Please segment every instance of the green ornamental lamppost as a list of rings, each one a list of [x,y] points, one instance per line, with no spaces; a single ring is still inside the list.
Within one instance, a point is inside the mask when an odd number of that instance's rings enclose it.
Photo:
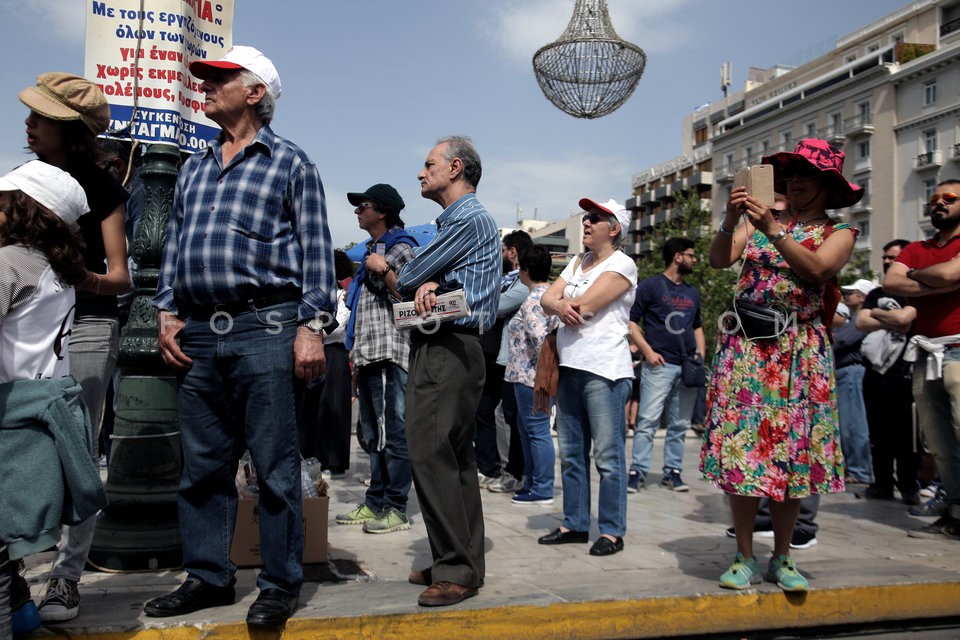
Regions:
[[[117,405],[106,489],[110,503],[97,527],[89,558],[91,564],[106,571],[135,571],[179,568],[182,558],[176,501],[182,463],[177,414],[177,379],[159,356],[157,314],[151,303],[157,287],[163,246],[180,159],[178,147],[165,144],[152,144],[147,147],[141,172],[144,185],[144,203],[132,249],[138,267],[133,274],[135,293],[127,323],[121,333],[119,361],[120,381],[116,391]]]

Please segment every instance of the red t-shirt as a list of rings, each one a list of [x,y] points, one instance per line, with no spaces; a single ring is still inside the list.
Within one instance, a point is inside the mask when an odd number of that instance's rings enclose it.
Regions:
[[[915,333],[931,338],[960,334],[960,290],[948,293],[911,298],[911,304],[917,309],[917,318],[915,322]],[[916,241],[903,248],[896,261],[901,263],[910,269],[919,269],[949,261],[960,252],[960,236],[954,236],[942,247],[932,240]]]

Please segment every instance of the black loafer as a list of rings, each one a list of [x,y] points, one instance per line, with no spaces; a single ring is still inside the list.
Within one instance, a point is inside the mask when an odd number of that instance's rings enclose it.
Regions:
[[[621,537],[617,537],[616,541],[612,541],[608,538],[602,535],[592,546],[589,551],[589,554],[595,556],[604,556],[611,555],[623,550],[624,544]]]
[[[298,605],[298,594],[293,594],[277,589],[263,589],[257,599],[249,609],[246,621],[249,624],[265,626],[279,626],[292,616]]]
[[[163,617],[178,616],[211,607],[232,605],[235,600],[234,580],[226,588],[211,585],[197,578],[189,577],[177,590],[172,593],[155,598],[145,603],[143,612],[149,617]]]
[[[568,531],[564,532],[559,527],[551,532],[539,538],[537,543],[545,545],[552,545],[572,543],[586,543],[589,541],[588,532]]]

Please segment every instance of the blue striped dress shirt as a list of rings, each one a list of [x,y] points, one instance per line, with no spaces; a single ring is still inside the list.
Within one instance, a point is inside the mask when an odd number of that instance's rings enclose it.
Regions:
[[[454,325],[484,331],[490,329],[496,321],[502,265],[502,250],[496,223],[474,194],[470,193],[463,196],[446,208],[436,221],[438,232],[435,238],[411,261],[402,267],[398,274],[397,288],[401,293],[410,294],[425,282],[436,281],[442,284],[456,282],[463,286],[467,303],[472,312],[470,316],[452,321]]]
[[[298,316],[301,323],[326,313],[336,316],[336,292],[332,243],[328,228],[323,187],[316,166],[300,148],[263,126],[249,145],[223,168],[221,140],[212,140],[208,148],[187,159],[178,176],[165,242],[157,293],[152,303],[160,310],[177,312],[176,301],[199,305],[240,301],[274,294],[279,290],[296,287],[301,293]]]

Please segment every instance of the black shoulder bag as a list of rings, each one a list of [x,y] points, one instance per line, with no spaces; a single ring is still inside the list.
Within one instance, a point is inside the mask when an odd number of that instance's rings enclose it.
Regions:
[[[704,362],[702,356],[695,351],[688,353],[685,348],[685,342],[681,333],[677,334],[681,350],[681,382],[688,387],[704,387],[706,384],[706,371]],[[660,282],[665,295],[670,304],[672,310],[675,311],[673,304],[672,297],[665,283],[661,279]]]

